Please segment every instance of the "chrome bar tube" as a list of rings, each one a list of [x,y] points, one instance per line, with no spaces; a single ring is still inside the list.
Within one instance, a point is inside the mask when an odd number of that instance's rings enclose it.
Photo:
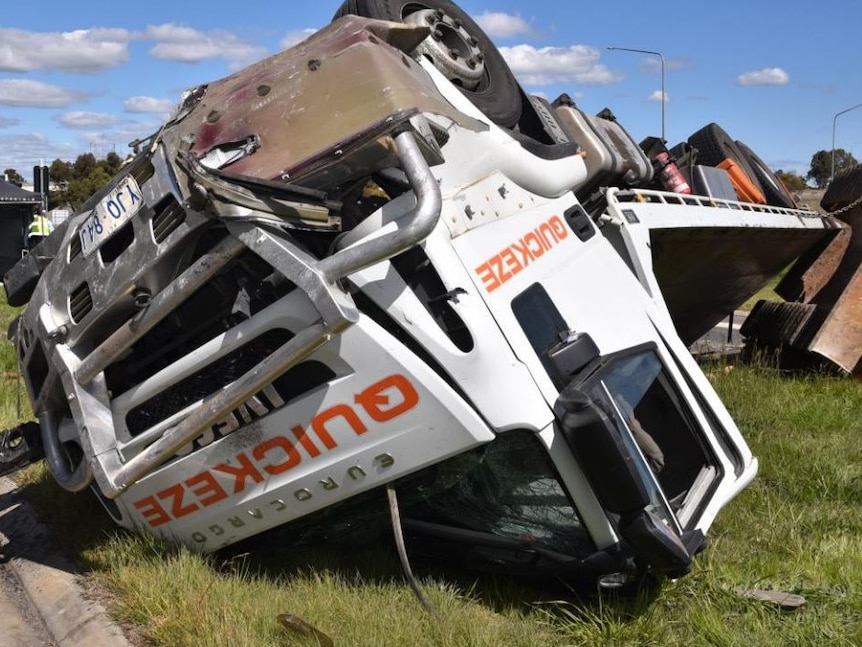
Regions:
[[[406,131],[395,136],[396,149],[404,170],[415,193],[417,202],[414,210],[402,219],[404,224],[399,223],[399,227],[394,232],[359,243],[321,260],[318,265],[328,282],[334,282],[354,272],[401,253],[421,242],[432,232],[439,219],[442,208],[442,198],[439,186],[421,152],[412,132]]]
[[[145,309],[130,319],[83,359],[75,371],[75,379],[82,384],[87,384],[124,352],[172,312],[200,287],[246,248],[244,244],[230,236],[200,258],[155,296]]]

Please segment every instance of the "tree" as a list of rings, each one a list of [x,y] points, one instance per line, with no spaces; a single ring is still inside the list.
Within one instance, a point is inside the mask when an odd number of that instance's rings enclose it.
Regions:
[[[49,173],[51,180],[59,184],[68,182],[72,176],[72,166],[69,162],[63,161],[57,158],[50,164]]]
[[[24,179],[18,171],[14,169],[10,168],[5,170],[4,173],[7,179],[7,181],[20,187],[24,183]]]
[[[781,181],[788,190],[792,192],[800,192],[806,189],[807,187],[806,179],[800,175],[792,171],[786,172],[782,170],[778,170],[775,174],[777,178]]]
[[[94,165],[92,172],[88,175],[84,177],[71,180],[65,193],[65,197],[72,209],[76,211],[94,194],[112,179],[101,165]]]
[[[834,152],[834,173],[837,174],[841,171],[852,167],[858,164],[857,160],[848,152],[840,148],[833,151],[822,150],[817,152],[812,156],[811,165],[806,177],[811,180],[813,180],[818,188],[825,188],[830,182],[832,175],[832,161]]]
[[[92,152],[79,155],[73,163],[56,158],[50,165],[49,170],[53,189],[49,192],[48,203],[49,208],[71,208],[74,212],[79,209],[97,192],[105,186],[121,167],[123,163],[122,158],[114,152],[109,152],[104,159],[97,159]]]
[[[66,190],[69,182],[72,176],[72,164],[57,158],[51,162],[49,169],[49,176],[48,209],[67,208]]]
[[[78,156],[72,166],[72,179],[79,180],[87,178],[95,169],[97,165],[97,161],[95,157],[92,153],[86,153]]]
[[[122,165],[123,160],[116,152],[112,151],[106,155],[105,160],[98,162],[110,176],[115,175]]]

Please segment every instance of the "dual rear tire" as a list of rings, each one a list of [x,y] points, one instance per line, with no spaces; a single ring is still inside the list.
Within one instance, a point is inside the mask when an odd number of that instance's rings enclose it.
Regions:
[[[440,71],[491,120],[501,127],[512,128],[519,122],[522,109],[522,91],[508,65],[490,39],[469,15],[450,0],[346,0],[334,15],[333,20],[351,14],[376,19],[428,26],[432,33],[417,49],[416,54],[427,56]]]
[[[734,139],[716,123],[710,123],[691,135],[687,140],[690,146],[697,149],[696,163],[717,167],[729,160],[743,172],[752,189],[761,195],[766,204],[788,208],[796,208],[797,204],[792,195],[778,178],[755,152],[742,142]]]

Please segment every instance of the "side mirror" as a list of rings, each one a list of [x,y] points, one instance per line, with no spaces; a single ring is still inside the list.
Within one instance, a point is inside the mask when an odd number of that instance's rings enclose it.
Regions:
[[[582,390],[569,386],[562,391],[555,405],[555,412],[564,437],[575,455],[603,506],[610,512],[625,517],[640,511],[650,503],[649,493],[633,457],[610,419]]]
[[[650,493],[644,478],[645,465],[638,466],[636,456],[631,453],[620,432],[604,412],[583,391],[571,386],[563,390],[555,405],[555,412],[563,435],[576,457],[596,495],[606,511],[619,516],[618,531],[625,541],[646,565],[674,576],[685,573],[689,568],[693,555],[702,544],[697,537],[681,537],[652,511]]]
[[[678,577],[688,572],[692,559],[692,555],[681,538],[656,515],[651,510],[645,509],[638,512],[631,518],[621,523],[619,530],[626,542],[635,549],[639,557],[652,568],[666,573],[672,577]]]
[[[546,355],[549,366],[549,371],[559,389],[569,384],[576,373],[600,356],[599,350],[589,333],[570,331],[562,336],[562,340],[547,351]]]

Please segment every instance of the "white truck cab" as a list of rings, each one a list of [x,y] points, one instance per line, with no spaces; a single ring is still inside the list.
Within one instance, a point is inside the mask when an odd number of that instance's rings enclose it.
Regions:
[[[398,493],[401,521],[418,550],[453,557],[471,567],[542,577],[619,581],[650,570],[675,576],[686,572],[718,511],[752,479],[758,466],[727,411],[677,334],[660,295],[650,293],[583,208],[574,192],[587,174],[575,144],[524,145],[523,136],[494,124],[428,62],[412,60],[403,51],[424,29],[346,15],[295,48],[187,94],[177,112],[123,171],[52,237],[53,259],[30,281],[8,280],[7,292],[28,301],[16,333],[18,356],[53,476],[67,490],[95,492],[118,524],[212,551],[277,527],[300,536],[310,519],[326,518],[355,529],[389,515],[376,494],[389,487]],[[323,90],[334,86],[350,99],[335,105]]]

